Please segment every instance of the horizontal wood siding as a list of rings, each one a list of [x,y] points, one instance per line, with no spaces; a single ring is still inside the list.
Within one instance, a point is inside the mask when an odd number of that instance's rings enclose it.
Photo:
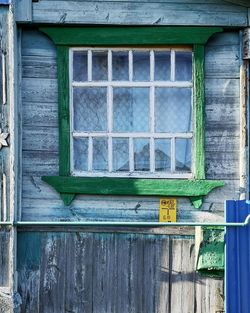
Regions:
[[[10,258],[9,254],[10,242],[10,231],[7,229],[1,229],[0,232],[0,288],[3,287],[9,287],[9,264]]]
[[[57,105],[56,54],[55,48],[50,40],[44,35],[34,30],[23,31],[22,42],[22,58],[23,70],[22,89],[23,151],[22,164],[23,176],[22,199],[22,219],[27,220],[56,220],[60,219],[75,220],[83,219],[92,220],[158,220],[159,197],[127,197],[95,196],[77,196],[70,207],[65,207],[56,192],[40,179],[42,175],[58,175],[58,114]],[[188,199],[178,198],[178,220],[217,220],[219,215],[223,215],[224,199],[237,199],[239,190],[239,102],[239,41],[237,33],[224,33],[215,35],[209,42],[206,48],[205,74],[206,78],[206,120],[206,179],[224,179],[227,185],[210,193],[206,198],[201,211],[196,211],[191,205]]]
[[[37,2],[33,2],[33,21],[39,23],[49,23],[62,24],[66,23],[79,24],[112,24],[135,25],[197,25],[210,26],[214,25],[219,26],[247,26],[248,20],[248,11],[246,7],[225,2],[220,0],[216,1],[183,0],[175,1],[171,0],[165,1],[160,0],[154,1],[133,1],[129,0],[123,1],[84,1],[72,0],[68,1],[62,0],[53,1],[49,0],[41,0]]]
[[[139,313],[143,312],[158,313],[186,313],[190,312],[209,313],[222,310],[223,306],[220,296],[223,292],[223,285],[221,281],[209,278],[202,278],[194,272],[194,240],[193,236],[179,237],[165,235],[121,234],[112,233],[52,232],[21,232],[18,236],[18,267],[19,277],[18,290],[22,298],[21,313],[48,313],[52,312],[57,313],[71,312],[80,313],[106,313],[117,312],[128,313],[132,312]]]

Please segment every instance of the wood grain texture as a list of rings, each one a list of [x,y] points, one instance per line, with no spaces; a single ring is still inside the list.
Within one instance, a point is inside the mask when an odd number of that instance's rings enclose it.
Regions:
[[[42,246],[41,256],[40,275],[39,309],[42,312],[50,313],[65,312],[65,285],[66,281],[65,272],[66,259],[65,234],[63,233],[49,233],[47,236],[46,244]],[[62,286],[64,291],[62,293]]]
[[[195,279],[196,283],[196,312],[198,313],[202,313],[217,312],[224,311],[224,302],[223,283],[222,281],[218,279],[208,278],[202,277],[197,274]]]
[[[194,301],[195,297],[194,282],[195,278],[194,271],[194,243],[193,239],[181,239],[183,240],[173,238],[170,242],[170,252],[172,255],[170,269],[171,267],[170,278],[170,284],[171,292],[170,290],[171,299],[170,304],[171,308],[171,312],[195,312],[195,305]],[[185,297],[182,296],[185,295]]]
[[[147,1],[115,1],[111,2],[107,1],[56,1],[43,0],[33,3],[33,21],[40,23],[49,23],[62,24],[66,23],[73,24],[118,24],[129,25],[190,25],[209,26],[213,25],[220,26],[247,26],[247,8],[240,6],[227,3],[223,1],[211,2],[194,1],[190,2],[185,1],[169,2],[155,1],[154,3]]]
[[[18,22],[31,22],[32,20],[32,1],[30,0],[16,0],[15,3],[15,12],[16,12],[15,16],[15,20]]]
[[[1,267],[0,276],[0,286],[4,287],[8,287],[9,285],[9,263],[10,257],[9,253],[10,243],[10,232],[8,228],[4,228],[0,230],[0,269]]]
[[[30,242],[37,243],[36,249],[41,256],[35,264],[22,254],[34,255],[34,246],[30,244],[24,253],[23,249],[18,249],[18,257],[24,261],[18,265],[19,281],[19,291],[23,300],[21,313],[33,313],[34,311],[42,313],[52,312],[56,313],[81,312],[91,313],[110,312],[136,313],[147,312],[148,308],[152,312],[165,313],[194,312],[211,313],[222,304],[219,298],[222,291],[222,282],[217,280],[203,278],[194,274],[194,238],[189,236],[179,237],[163,235],[102,233],[86,233],[73,231],[60,233],[50,232],[21,232],[19,242],[21,248],[28,238]]]

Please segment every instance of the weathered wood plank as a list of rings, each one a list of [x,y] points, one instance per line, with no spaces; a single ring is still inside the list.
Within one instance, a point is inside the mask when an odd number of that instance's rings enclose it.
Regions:
[[[170,237],[165,236],[161,238],[160,244],[156,245],[156,251],[154,255],[157,264],[159,261],[159,265],[156,264],[157,269],[156,273],[155,282],[156,286],[155,287],[155,308],[153,312],[162,313],[170,313],[169,308],[170,308],[169,304],[170,280],[170,266],[169,262],[170,258],[169,239]]]
[[[39,56],[39,57],[43,56],[55,58],[56,56],[56,50],[55,46],[49,37],[48,37],[43,33],[42,33],[37,30],[27,30],[27,29],[23,31],[22,36],[22,43],[21,52],[22,56]]]
[[[126,2],[147,3],[163,3],[172,3],[191,4],[201,4],[203,3],[202,0],[175,0],[177,1],[171,0],[153,0],[155,1],[149,0],[126,0]],[[206,3],[209,4],[219,4],[228,5],[228,2],[229,0],[206,0]],[[84,2],[107,2],[107,0],[84,0]],[[125,0],[115,0],[111,2],[122,2]],[[59,1],[65,1],[63,0],[56,0]],[[83,1],[81,0],[75,0],[78,1]],[[241,0],[243,1],[245,0]],[[232,1],[234,0],[231,0]]]
[[[28,227],[19,228],[18,233],[26,232],[24,233],[37,232],[41,233],[50,232],[54,232],[77,233],[88,233],[90,234],[95,233],[130,234],[153,235],[162,235],[185,236],[195,236],[195,231],[194,227],[181,227],[173,226],[152,228],[132,227],[103,227],[83,226],[79,227],[75,226],[66,228],[62,226],[63,227],[54,227],[44,226],[40,227],[34,226],[26,226]]]
[[[205,76],[207,77],[228,78],[239,78],[239,69],[240,53],[238,45],[214,46],[210,45],[206,47],[205,54],[206,61],[205,64]]]
[[[70,207],[64,207],[61,201],[45,200],[39,200],[23,199],[23,209],[22,220],[28,220],[55,221],[59,220],[78,221],[82,220],[87,221],[149,221],[158,221],[159,214],[157,201],[154,208],[149,207],[145,204],[136,213],[132,202],[131,206],[123,209],[117,208],[121,201],[113,202],[106,201],[111,205],[107,208],[104,205],[102,208],[103,199],[98,202],[96,200],[97,206],[92,206],[91,203],[85,202],[78,202],[74,201]],[[210,222],[223,221],[216,212],[209,212],[211,202],[204,204],[203,209],[208,211],[203,211],[192,208],[186,198],[186,206],[184,200],[182,205],[178,203],[177,220],[180,221],[212,221]],[[220,204],[223,209],[223,201],[216,204]]]
[[[15,0],[15,12],[16,12],[15,16],[15,20],[18,22],[31,22],[32,20],[32,0]]]
[[[205,137],[205,149],[208,153],[213,151],[220,154],[221,153],[228,153],[235,152],[237,155],[240,147],[239,144],[239,136],[238,131],[236,135],[234,129],[229,130],[223,126],[219,125],[219,127],[215,127],[210,130]]]
[[[23,109],[23,125],[26,126],[31,126],[36,127],[34,126],[43,127],[56,127],[58,130],[58,116],[57,103],[40,103],[24,102],[22,103]]]
[[[29,56],[23,56],[22,59],[22,77],[25,78],[40,78],[55,79],[57,76],[56,58],[53,56],[36,56],[38,55],[33,56],[27,55]]]
[[[112,287],[110,280],[110,278],[113,279],[114,271],[116,266],[114,254],[114,246],[113,248],[114,240],[114,235],[110,234],[93,234],[93,243],[94,247],[93,254],[93,265],[92,269],[93,273],[92,280],[93,287],[92,312],[95,313],[110,313],[113,305],[114,299],[111,295],[114,295],[115,291]]]
[[[5,228],[0,230],[0,270],[1,268],[0,275],[0,286],[6,287],[9,286],[9,264],[10,258],[9,253],[10,243],[9,245],[10,235],[10,230]]]
[[[208,41],[207,46],[222,46],[223,49],[226,46],[234,46],[234,45],[238,46],[239,44],[240,39],[239,36],[239,32],[236,31],[232,32],[227,31],[219,34],[214,34]]]
[[[40,281],[39,304],[39,308],[41,312],[52,313],[57,313],[65,311],[65,259],[66,255],[65,238],[65,233],[51,233],[47,235],[46,242],[43,246],[41,254]]]
[[[228,125],[233,125],[235,133],[239,134],[239,125],[240,115],[238,106],[239,104],[239,97],[224,97],[226,98],[218,97],[210,97],[212,98],[207,97],[206,100],[205,114],[206,122],[206,127],[212,131],[213,126],[220,125],[223,130],[225,124],[228,131]],[[237,126],[236,128],[235,130],[235,126]],[[218,131],[218,127],[217,128]]]
[[[172,312],[197,312],[208,313],[223,310],[222,301],[223,294],[222,281],[201,277],[194,274],[194,238],[181,237],[171,237],[171,246],[169,250],[169,236],[159,236],[136,234],[117,234],[103,233],[95,234],[73,231],[72,233],[38,232],[21,232],[19,241],[18,250],[24,257],[18,267],[19,275],[18,288],[23,300],[21,313],[47,312],[66,312],[85,313],[132,312],[137,313],[146,312],[149,307],[151,312],[165,313]],[[42,256],[39,260],[39,267],[29,256],[35,252],[30,250],[27,258],[22,249],[28,241],[34,243],[38,238],[39,242],[35,250]],[[194,289],[194,278],[197,285]]]
[[[171,309],[171,313],[177,313],[185,311],[186,312],[194,312],[195,308],[195,304],[194,300],[195,296],[194,282],[195,278],[194,271],[194,241],[191,239],[171,239],[170,244],[171,261],[170,266],[170,289],[171,287],[170,296],[171,298],[170,303]]]
[[[218,279],[202,277],[197,274],[196,275],[196,295],[195,299],[196,303],[196,312],[199,313],[223,312],[224,312],[224,306],[223,301],[224,303],[223,281]]]
[[[39,291],[40,285],[39,287],[40,277],[40,271],[35,271],[34,269],[30,270],[27,270],[23,269],[18,272],[18,280],[19,284],[18,287],[18,291],[22,298],[21,308],[21,312],[23,313],[34,312],[39,312]]]
[[[199,3],[192,4],[174,3],[148,3],[143,2],[139,3],[135,2],[94,2],[64,1],[54,1],[42,0],[37,3],[33,3],[33,18],[34,22],[43,23],[67,23],[90,24],[135,24],[133,25],[143,24],[154,25],[152,24],[165,25],[192,25],[243,26],[247,26],[247,8],[234,5],[213,4]]]
[[[154,312],[156,304],[155,301],[156,287],[159,287],[156,280],[158,276],[158,268],[162,260],[159,256],[160,256],[159,249],[159,245],[162,249],[162,242],[161,238],[157,238],[156,236],[148,236],[146,242],[147,244],[144,245],[143,258],[143,262],[142,266],[143,270],[143,295],[146,300],[142,301],[142,312],[147,312],[145,311]],[[162,299],[160,299],[161,302],[163,300],[163,307],[165,301]],[[152,294],[154,295],[152,298]],[[158,304],[162,305],[161,303]]]
[[[215,153],[214,151],[206,151],[206,158],[205,163],[206,169],[207,179],[237,179],[239,176],[239,153],[231,151],[230,153],[218,153],[220,152]]]
[[[23,130],[23,139],[22,143],[23,147],[23,151],[42,151],[57,152],[59,144],[58,139],[59,141],[58,134],[58,128],[54,127],[38,127],[34,128],[32,125],[32,127],[26,126]]]
[[[22,296],[21,312],[39,312],[39,301],[40,279],[40,261],[41,243],[41,239],[44,235],[35,232],[31,234],[24,232],[18,234],[17,267],[19,280],[18,291]]]
[[[41,176],[49,174],[50,175],[58,175],[59,170],[58,159],[58,152],[48,151],[46,151],[46,156],[44,151],[23,151],[23,158],[22,162],[23,170],[24,175],[31,175]]]
[[[218,79],[216,76],[212,78],[206,78],[205,81],[205,92],[206,98],[221,97],[239,97],[239,79]]]
[[[46,79],[23,78],[22,81],[22,101],[28,102],[41,103],[45,102],[50,103],[56,103],[57,101],[57,80],[55,79]]]
[[[97,248],[96,246],[93,246],[93,235],[90,233],[85,234],[81,233],[70,233],[66,235],[66,270],[65,277],[66,275],[65,293],[65,312],[86,313],[92,313],[92,308],[93,304],[92,301],[94,291],[92,288],[93,277],[93,273],[92,269],[94,260],[92,259],[93,254],[93,250]]]

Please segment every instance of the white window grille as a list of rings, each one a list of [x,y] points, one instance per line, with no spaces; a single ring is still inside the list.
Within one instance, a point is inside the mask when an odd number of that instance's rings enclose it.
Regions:
[[[188,48],[168,48],[154,49],[128,48],[70,48],[70,99],[71,121],[71,174],[78,176],[142,177],[183,178],[191,178],[193,170],[192,151],[193,134],[192,119],[192,95],[193,91],[192,72],[192,51]]]

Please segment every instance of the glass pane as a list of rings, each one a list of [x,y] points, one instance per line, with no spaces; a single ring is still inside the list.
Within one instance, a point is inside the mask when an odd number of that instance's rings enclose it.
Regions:
[[[191,170],[191,162],[192,140],[190,139],[176,139],[176,169],[177,171],[181,171],[190,172]]]
[[[128,72],[128,52],[126,51],[122,52],[112,52],[112,76],[113,80],[119,80],[123,81],[128,80],[129,77]]]
[[[87,51],[77,51],[73,52],[73,80],[76,81],[87,81]]]
[[[149,131],[149,88],[113,88],[113,130],[117,132],[145,132]]]
[[[113,140],[113,170],[116,171],[129,171],[129,142],[128,138],[116,138],[114,139]]]
[[[108,66],[108,55],[107,51],[99,52],[94,52],[93,50],[92,55],[92,80],[95,81],[102,81],[107,80],[108,76],[108,72],[107,68]]]
[[[93,171],[107,171],[108,167],[108,145],[107,138],[93,138],[93,167],[92,165]]]
[[[166,80],[170,80],[170,52],[162,52],[156,51],[155,54],[155,80],[160,81]]]
[[[74,130],[79,131],[105,131],[107,128],[107,92],[106,88],[100,87],[75,87],[73,90],[73,96],[74,118]]]
[[[168,139],[155,139],[155,171],[169,171],[171,168],[171,141]]]
[[[150,79],[150,53],[148,52],[133,52],[133,80],[136,81],[149,81]]]
[[[191,94],[191,88],[156,88],[155,103],[155,124],[156,132],[187,132],[191,131],[192,127],[192,117]]]
[[[192,52],[176,52],[175,57],[175,67],[176,71],[175,76],[176,81],[192,81]]]
[[[150,169],[150,154],[149,139],[134,139],[134,170],[137,171],[149,171]]]
[[[74,170],[79,171],[87,171],[88,169],[88,138],[75,138],[73,139],[74,155]]]

